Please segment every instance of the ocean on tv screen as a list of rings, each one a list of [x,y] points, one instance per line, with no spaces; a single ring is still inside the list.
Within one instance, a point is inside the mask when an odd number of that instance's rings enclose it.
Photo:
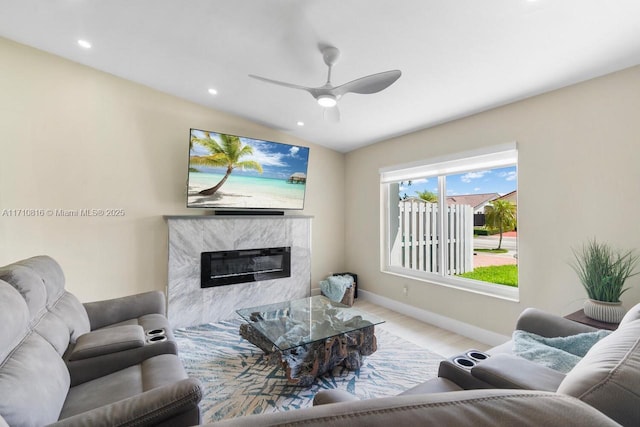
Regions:
[[[188,205],[192,207],[217,207],[250,208],[302,209],[303,205],[306,183],[291,183],[284,179],[236,175],[232,174],[221,188],[212,195],[206,196],[199,194],[199,192],[216,184],[223,178],[224,174],[189,172],[189,181]]]

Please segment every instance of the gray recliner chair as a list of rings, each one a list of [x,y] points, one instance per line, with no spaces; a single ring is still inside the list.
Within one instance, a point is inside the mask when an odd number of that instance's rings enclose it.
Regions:
[[[176,354],[177,348],[164,313],[164,296],[159,291],[84,305],[64,289],[64,275],[59,265],[50,257],[38,256],[0,268],[0,383],[0,427],[5,422],[12,426],[73,425],[122,425],[153,426],[158,425],[185,426],[197,424],[200,420],[198,404],[202,395],[200,381],[188,377]],[[163,328],[164,333],[148,334]],[[161,335],[162,339],[154,341],[150,339]]]
[[[553,392],[558,395],[574,397],[586,403],[620,424],[633,426],[640,425],[640,304],[636,304],[625,316],[616,330],[593,346],[571,371],[565,374],[512,354],[512,343],[508,342],[489,351],[490,357],[467,369],[454,368],[448,361],[441,363],[438,378],[425,382],[401,394],[414,395],[469,389],[503,389]],[[564,337],[581,333],[597,331],[595,328],[535,309],[529,308],[522,313],[515,328],[546,337]],[[315,397],[314,404],[328,404],[356,400],[351,394],[337,390],[322,391]]]

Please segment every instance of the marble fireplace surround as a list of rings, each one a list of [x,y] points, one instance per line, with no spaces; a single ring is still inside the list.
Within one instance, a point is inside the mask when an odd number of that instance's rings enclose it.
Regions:
[[[165,216],[169,233],[168,277],[167,296],[168,303],[167,314],[172,327],[185,327],[231,319],[237,316],[234,310],[260,305],[307,297],[311,292],[311,217],[300,215],[268,216],[259,215],[221,216],[194,216]],[[291,277],[206,288],[200,288],[200,272],[201,252],[275,247],[291,246]]]

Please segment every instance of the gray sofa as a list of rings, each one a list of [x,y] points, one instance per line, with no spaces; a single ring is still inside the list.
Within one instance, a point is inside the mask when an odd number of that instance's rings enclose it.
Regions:
[[[506,343],[489,351],[490,356],[467,367],[454,363],[455,356],[441,363],[438,378],[427,381],[397,396],[366,400],[359,400],[345,391],[331,390],[320,392],[314,397],[314,407],[295,411],[238,418],[216,423],[215,426],[319,425],[328,426],[448,425],[455,426],[533,426],[548,425],[577,426],[640,425],[640,303],[629,311],[616,331],[595,344],[572,370],[564,374],[512,354],[512,342]],[[584,332],[593,332],[594,328],[534,309],[526,309],[520,317],[515,328],[546,337],[570,336]]]
[[[57,262],[48,256],[37,256],[0,268],[0,387],[0,427],[5,423],[11,426],[76,425],[106,426],[121,425],[149,426],[154,425],[178,426],[199,424],[200,416],[198,406],[202,393],[199,381],[187,376],[177,355],[177,347],[165,315],[165,302],[163,293],[151,292],[111,300],[81,304],[75,296],[65,290],[64,274]]]

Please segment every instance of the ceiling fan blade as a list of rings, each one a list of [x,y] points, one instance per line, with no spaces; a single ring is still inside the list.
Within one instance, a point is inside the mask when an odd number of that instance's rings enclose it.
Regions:
[[[325,108],[323,110],[323,117],[326,121],[335,122],[339,122],[340,120],[340,112],[337,106]]]
[[[255,75],[249,74],[249,77],[262,81],[282,86],[291,88],[304,90],[308,92],[311,92],[314,88],[307,87],[303,86],[275,80],[262,77]]]
[[[342,95],[346,93],[371,94],[376,93],[383,90],[395,82],[401,75],[401,70],[392,70],[363,77],[344,84],[333,89],[333,93],[337,95]]]

